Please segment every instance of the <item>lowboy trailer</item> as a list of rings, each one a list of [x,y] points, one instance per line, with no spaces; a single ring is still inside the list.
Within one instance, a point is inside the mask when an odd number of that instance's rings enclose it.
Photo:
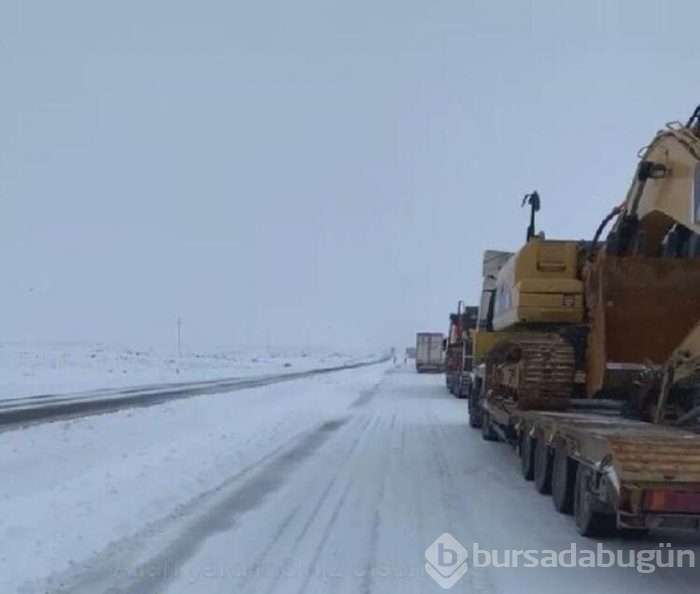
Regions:
[[[522,410],[499,406],[497,400],[482,402],[481,421],[482,436],[487,440],[502,439],[515,445],[519,454],[521,471],[524,479],[533,481],[537,492],[551,494],[554,507],[558,512],[573,514],[580,533],[591,536],[609,533],[619,529],[630,531],[644,531],[652,529],[700,530],[700,435],[692,431],[666,425],[658,425],[623,417],[615,402],[598,402],[596,408],[589,407],[590,401],[578,403],[572,401],[572,409],[560,411]]]

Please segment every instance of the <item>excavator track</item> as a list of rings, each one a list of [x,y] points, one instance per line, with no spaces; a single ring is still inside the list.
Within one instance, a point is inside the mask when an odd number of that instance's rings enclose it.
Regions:
[[[561,409],[566,407],[573,392],[575,369],[575,354],[573,346],[558,336],[546,336],[539,338],[510,339],[495,346],[487,358],[487,366],[488,386],[493,397],[508,399],[520,409]]]

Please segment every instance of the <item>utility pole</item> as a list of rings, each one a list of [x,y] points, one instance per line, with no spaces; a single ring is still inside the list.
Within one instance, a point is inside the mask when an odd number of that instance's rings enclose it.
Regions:
[[[181,333],[182,321],[181,317],[177,317],[177,337],[178,353],[178,357],[181,358],[182,356],[182,337]]]

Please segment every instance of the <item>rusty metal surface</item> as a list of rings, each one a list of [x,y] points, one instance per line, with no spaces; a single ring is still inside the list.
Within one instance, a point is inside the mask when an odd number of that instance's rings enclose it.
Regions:
[[[572,393],[575,369],[575,359],[573,347],[558,336],[543,335],[537,338],[531,337],[519,339],[513,337],[496,345],[487,358],[487,387],[494,397],[511,398],[522,409],[560,409],[566,406]]]
[[[536,405],[539,398],[569,399],[571,395],[575,369],[574,350],[572,346],[560,339],[549,338],[545,341],[541,340],[536,341],[532,340],[520,342],[521,358],[519,369],[520,380],[519,399],[524,406]]]
[[[525,423],[536,428],[546,440],[566,443],[571,454],[575,457],[611,470],[618,485],[680,487],[700,491],[700,434],[668,426],[658,425],[612,415],[584,413],[527,411],[519,414]]]
[[[589,395],[593,395],[616,380],[610,369],[610,363],[623,364],[664,363],[700,318],[700,258],[671,259],[667,258],[613,257],[601,253],[588,277],[587,300],[590,310],[589,355],[588,359]]]
[[[668,434],[653,436],[641,434],[612,439],[610,443],[611,462],[620,480],[626,483],[662,483],[666,485],[670,483],[696,484],[700,489],[700,436],[692,436],[688,439]]]

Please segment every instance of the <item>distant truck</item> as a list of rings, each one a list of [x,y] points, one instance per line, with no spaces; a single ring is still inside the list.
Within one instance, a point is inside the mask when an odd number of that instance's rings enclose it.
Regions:
[[[415,355],[416,371],[419,373],[440,373],[444,370],[443,359],[443,350],[444,338],[442,333],[426,332],[418,332],[416,338],[416,357]]]
[[[405,352],[405,354],[406,358],[411,359],[415,359],[416,357],[416,347],[406,347]]]

